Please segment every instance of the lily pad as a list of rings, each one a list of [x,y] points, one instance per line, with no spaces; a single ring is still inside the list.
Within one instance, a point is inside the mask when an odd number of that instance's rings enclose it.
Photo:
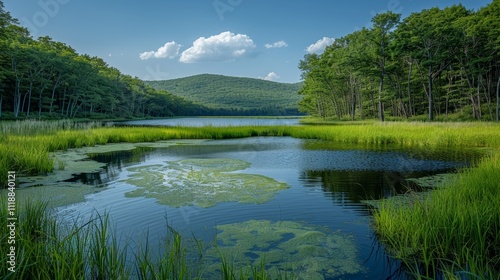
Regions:
[[[277,181],[271,178],[254,174],[230,173],[248,168],[250,164],[242,160],[226,158],[211,158],[207,159],[189,159],[167,162],[163,165],[154,165],[129,168],[128,171],[134,172],[124,181],[139,188],[125,194],[128,197],[138,197],[143,196],[156,199],[158,203],[176,207],[193,205],[205,208],[211,207],[223,202],[253,203],[258,204],[267,202],[273,199],[277,191],[287,189],[289,185]]]
[[[237,267],[244,267],[249,265],[260,266],[261,262],[266,265],[266,269],[271,275],[271,279],[277,279],[280,274],[286,271],[289,275],[293,273],[298,279],[325,279],[337,278],[343,275],[361,273],[364,269],[357,257],[357,248],[352,238],[340,232],[335,232],[328,228],[290,221],[273,222],[268,220],[252,220],[244,222],[217,226],[217,247],[208,250],[205,255],[213,257],[214,262],[208,270],[214,272],[221,267],[215,262],[220,255],[227,256],[227,261]]]

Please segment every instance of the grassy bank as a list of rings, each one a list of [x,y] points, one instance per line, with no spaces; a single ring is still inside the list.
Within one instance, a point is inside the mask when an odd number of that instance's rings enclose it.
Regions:
[[[191,128],[131,127],[68,127],[62,124],[55,124],[45,127],[32,123],[23,124],[15,123],[16,130],[3,126],[0,138],[0,174],[6,174],[10,169],[22,174],[37,174],[51,172],[55,164],[50,155],[52,151],[111,143],[126,142],[147,142],[176,139],[223,139],[259,136],[289,136],[307,139],[321,139],[335,142],[363,144],[367,146],[380,145],[393,145],[399,147],[419,147],[427,149],[446,147],[458,149],[465,147],[489,147],[497,154],[486,159],[475,168],[463,171],[459,181],[431,195],[425,200],[411,206],[399,204],[384,203],[382,208],[375,213],[375,225],[380,237],[389,247],[396,257],[401,258],[418,276],[433,278],[438,271],[443,270],[450,275],[460,270],[480,278],[493,279],[500,271],[500,238],[500,162],[499,158],[500,138],[500,125],[493,123],[382,123],[375,122],[324,126],[214,127]],[[6,176],[0,176],[0,183],[5,186]]]
[[[55,217],[44,202],[29,200],[17,205],[18,217],[15,239],[15,243],[9,243],[10,229],[4,226],[0,228],[0,275],[5,279],[108,279],[112,280],[117,279],[207,279],[202,266],[188,265],[196,262],[203,263],[203,248],[199,247],[199,254],[195,260],[191,259],[186,253],[187,249],[181,235],[171,228],[165,232],[165,241],[163,246],[152,248],[146,236],[142,246],[137,246],[137,251],[131,251],[130,246],[133,242],[127,237],[121,237],[112,230],[107,214],[101,215],[97,214],[88,220],[69,223]],[[263,265],[255,267],[236,268],[221,254],[220,259],[220,276],[210,275],[222,279],[277,279],[267,273]],[[8,213],[6,204],[3,199],[0,203],[0,219],[6,221]],[[11,263],[10,246],[15,246],[15,267],[10,271]],[[284,272],[277,276],[281,279],[294,279],[292,274]]]
[[[289,136],[308,139],[322,139],[335,142],[354,143],[361,143],[367,145],[377,145],[388,144],[411,147],[459,147],[463,146],[472,147],[500,147],[500,125],[489,123],[461,123],[439,124],[413,123],[376,123],[360,125],[356,124],[337,126],[289,126],[225,127],[208,127],[198,128],[194,127],[174,128],[150,127],[99,127],[91,124],[86,127],[82,125],[75,127],[64,122],[57,122],[49,124],[33,121],[27,122],[2,124],[0,128],[3,132],[0,138],[0,174],[6,174],[10,170],[16,171],[20,174],[30,175],[51,172],[54,167],[54,159],[50,157],[50,152],[72,148],[124,142],[150,142],[162,140],[181,139],[223,139],[259,136]],[[5,176],[0,176],[0,184],[4,185],[6,180]]]
[[[382,241],[387,244],[394,256],[404,261],[413,272],[423,278],[435,279],[440,272],[449,278],[470,279],[499,279],[500,269],[500,154],[484,160],[475,168],[462,171],[458,180],[434,191],[430,196],[426,196],[423,200],[416,200],[413,205],[387,201],[383,202],[381,208],[374,213],[376,230]]]

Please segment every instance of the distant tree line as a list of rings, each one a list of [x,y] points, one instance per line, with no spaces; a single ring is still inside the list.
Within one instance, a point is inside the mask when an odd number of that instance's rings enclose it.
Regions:
[[[401,20],[401,15],[390,12],[376,15],[372,18],[373,27],[362,29],[337,40],[320,55],[314,54],[306,55],[299,65],[304,83],[300,92],[304,97],[299,106],[301,111],[324,118],[378,118],[383,121],[387,116],[402,118],[424,116],[428,119],[443,118],[498,120],[499,112],[500,64],[500,0],[493,0],[493,2],[477,11],[468,10],[460,4],[442,9],[433,8],[414,13]]]
[[[207,108],[171,94],[166,91],[153,89],[138,78],[122,74],[118,69],[108,66],[101,58],[78,54],[74,49],[63,43],[54,41],[49,37],[41,37],[37,39],[33,39],[27,29],[18,25],[18,21],[12,17],[4,8],[3,4],[0,0],[0,119],[39,118],[97,118],[164,117],[176,115],[199,115],[207,113]]]

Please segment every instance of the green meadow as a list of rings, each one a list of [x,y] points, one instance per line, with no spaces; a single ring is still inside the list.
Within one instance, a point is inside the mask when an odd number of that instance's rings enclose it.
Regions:
[[[321,139],[333,142],[354,143],[370,146],[385,145],[400,148],[445,148],[457,149],[474,147],[487,149],[492,154],[469,169],[461,170],[458,178],[421,199],[415,199],[411,204],[388,200],[381,203],[381,207],[374,210],[374,226],[378,236],[395,258],[401,259],[408,269],[420,279],[432,279],[442,272],[448,278],[467,278],[494,279],[500,272],[500,125],[493,123],[431,123],[409,122],[332,123],[328,125],[226,127],[101,127],[98,123],[79,124],[66,121],[50,122],[25,121],[19,122],[0,123],[0,174],[16,171],[18,175],[42,175],[64,167],[57,163],[51,152],[76,148],[126,142],[132,143],[179,139],[224,139],[261,136],[287,136],[306,139]],[[116,235],[108,234],[105,217],[97,217],[85,227],[71,226],[65,236],[56,233],[60,225],[49,216],[47,206],[27,204],[23,211],[25,225],[20,226],[23,240],[33,252],[23,252],[23,265],[28,273],[39,273],[54,279],[79,278],[83,275],[96,279],[119,279],[131,273],[124,265],[124,254],[116,246]],[[165,270],[182,274],[180,280],[194,276],[186,274],[185,262],[173,263],[167,259],[156,262],[150,259],[147,252],[137,254],[139,262],[137,273],[148,279],[167,279],[151,275],[167,275]],[[238,274],[242,269],[232,268],[225,263],[223,269],[230,279],[248,279],[253,272],[254,279],[262,279],[256,275],[266,275],[262,267]],[[57,259],[48,265],[35,250],[46,252],[51,249]],[[106,244],[104,253],[92,247],[88,250],[78,247],[89,242],[93,244]],[[104,265],[115,269],[116,275],[106,274],[100,270]],[[173,242],[172,253],[181,253],[180,245]],[[0,185],[6,185],[7,176],[0,176]],[[2,273],[6,269],[2,261]],[[6,242],[6,238],[2,237],[1,243]],[[47,238],[55,243],[45,242]],[[87,253],[94,254],[88,259]]]

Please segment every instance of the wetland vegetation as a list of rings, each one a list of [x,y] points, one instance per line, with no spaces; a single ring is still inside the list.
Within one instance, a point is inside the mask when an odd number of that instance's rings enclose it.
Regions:
[[[428,149],[443,147],[458,149],[473,147],[487,150],[490,155],[472,168],[461,171],[457,179],[445,180],[445,186],[422,199],[415,199],[411,204],[388,200],[381,203],[380,208],[374,211],[374,225],[379,238],[387,244],[391,255],[402,260],[412,272],[423,277],[431,278],[444,271],[445,275],[458,275],[460,271],[486,279],[493,279],[498,273],[499,239],[499,193],[498,182],[500,135],[499,124],[489,123],[356,123],[324,126],[214,127],[174,127],[170,128],[154,127],[102,127],[95,124],[71,126],[66,122],[43,123],[33,122],[1,123],[1,130],[7,132],[1,135],[0,149],[2,162],[0,169],[5,172],[13,168],[25,175],[44,175],[70,168],[70,163],[57,156],[56,151],[118,143],[154,142],[163,140],[182,139],[225,139],[258,136],[287,136],[311,139],[324,139],[334,143],[358,143],[365,147],[373,147],[384,145],[400,148],[418,147]],[[247,167],[245,161],[235,160],[214,165],[215,159],[165,162],[173,170],[179,169],[181,177],[195,177],[202,181],[222,180],[224,173]],[[80,244],[84,240],[106,235],[105,228],[95,227],[103,222],[99,216],[98,223],[88,227],[84,238],[71,233],[54,244],[68,249],[68,254],[83,254],[65,242]],[[72,264],[63,264],[76,273],[98,273],[91,269],[98,269],[97,265],[82,264],[83,256],[68,257]],[[116,236],[108,240],[99,240],[107,245],[109,255],[94,256],[104,261],[117,261],[123,253],[114,247]],[[150,195],[155,192],[142,176],[136,178],[132,175],[130,181],[140,187],[132,195],[148,190]],[[281,188],[279,183],[269,178],[253,175],[246,175],[248,180],[259,180]],[[141,263],[143,270],[161,271],[161,265],[173,265],[163,260],[155,269],[146,262]],[[46,237],[52,235],[39,229],[32,229],[37,234]],[[34,211],[28,203],[27,213],[44,213],[41,209]],[[53,223],[48,229],[55,230],[55,221],[45,221],[43,226]],[[26,257],[26,263],[43,263]],[[115,267],[122,273],[125,269],[121,264]],[[79,227],[72,226],[73,231],[84,232]],[[253,262],[255,274],[260,262]],[[36,273],[56,273],[46,269]],[[158,143],[140,145],[172,145]],[[20,236],[33,234],[21,231]],[[209,172],[199,172],[203,169],[212,170]],[[48,214],[40,219],[50,219]],[[150,180],[155,181],[154,171]],[[141,172],[132,168],[132,172]],[[201,206],[209,204],[199,202]],[[239,182],[244,186],[245,180]],[[114,149],[125,149],[121,146]],[[155,167],[162,169],[164,165]]]
[[[282,84],[252,79],[202,75],[170,81],[145,82],[109,66],[103,59],[79,53],[70,46],[46,36],[36,39],[0,5],[0,187],[8,185],[7,173],[15,170],[19,194],[30,199],[17,200],[16,273],[8,271],[10,227],[0,227],[0,276],[11,279],[291,279],[367,278],[365,263],[377,249],[365,244],[373,232],[372,244],[381,244],[381,255],[395,261],[401,275],[421,279],[500,279],[500,124],[492,122],[499,120],[500,64],[500,1],[496,0],[476,11],[468,10],[462,5],[424,10],[404,18],[390,11],[373,17],[371,26],[337,39],[321,54],[309,53],[299,64],[303,83]],[[69,119],[122,119],[204,115],[293,115],[299,111],[318,118],[305,119],[302,125],[189,126],[114,126],[101,123],[75,122]],[[112,222],[112,213],[93,211],[90,216],[72,217],[66,206],[84,207],[89,196],[105,195],[109,181],[82,182],[75,174],[97,176],[107,168],[115,168],[114,193],[101,204],[132,208],[146,201],[148,207],[133,209],[138,212],[155,212],[153,216],[121,214],[143,228],[138,237],[127,235]],[[209,228],[215,232],[212,240],[181,234],[169,225],[167,210],[183,220],[203,233]],[[411,178],[404,165],[393,168],[400,158],[407,163],[437,164],[438,168]],[[357,172],[349,173],[327,160],[336,155],[340,161],[371,163],[357,166]],[[458,161],[443,159],[435,151],[459,154],[468,149],[481,152],[482,157],[457,156]],[[120,152],[134,159],[115,166],[93,158],[118,158]],[[371,191],[362,184],[347,177],[363,177],[380,188]],[[5,199],[0,200],[0,219],[5,222],[10,215]],[[166,216],[167,226],[147,219],[157,219],[158,212]],[[277,141],[230,142],[249,137]],[[414,122],[423,120],[436,121],[466,120],[475,122]],[[392,271],[377,271],[389,277],[398,277]],[[292,181],[281,170],[295,172]],[[260,156],[273,163],[259,165]],[[365,243],[360,247],[355,242],[362,236]],[[50,201],[32,199],[49,195]],[[338,187],[344,183],[356,192]],[[237,219],[225,218],[231,214],[244,217]],[[61,121],[38,121],[44,119],[66,119]],[[282,148],[287,154],[274,152]],[[343,230],[356,228],[349,234]]]

